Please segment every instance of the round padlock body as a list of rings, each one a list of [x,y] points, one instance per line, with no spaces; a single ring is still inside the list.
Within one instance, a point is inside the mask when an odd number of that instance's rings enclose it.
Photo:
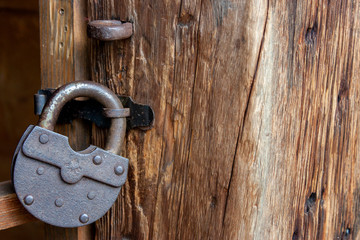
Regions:
[[[116,200],[122,186],[126,180],[128,165],[128,160],[118,155],[123,142],[126,128],[126,119],[122,118],[113,119],[106,144],[105,150],[94,148],[90,153],[73,151],[69,145],[67,137],[53,132],[58,117],[63,106],[69,101],[77,97],[88,97],[99,101],[104,107],[112,109],[122,109],[123,107],[117,96],[109,89],[99,84],[87,81],[77,81],[65,85],[56,90],[45,106],[37,126],[28,128],[18,146],[13,160],[12,173],[13,184],[19,200],[28,211],[37,218],[49,224],[61,227],[77,227],[92,223],[100,218],[109,210]]]
[[[27,210],[34,216],[40,220],[52,225],[60,227],[77,227],[89,224],[99,219],[109,210],[116,200],[121,188],[119,187],[113,187],[85,177],[75,184],[69,184],[63,181],[60,174],[60,169],[54,166],[33,159],[26,156],[20,151],[15,161],[13,172],[13,182],[15,190],[20,201]]]

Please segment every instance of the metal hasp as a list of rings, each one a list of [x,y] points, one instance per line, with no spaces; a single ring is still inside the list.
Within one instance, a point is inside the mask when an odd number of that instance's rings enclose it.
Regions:
[[[128,38],[132,36],[133,32],[132,23],[126,22],[128,23],[122,23],[121,21],[115,20],[96,20],[88,23],[87,31],[89,37],[103,41],[109,41],[120,40]]]
[[[108,128],[111,122],[111,118],[118,117],[126,117],[127,123],[127,129],[131,129],[138,128],[143,130],[147,130],[153,127],[155,116],[153,110],[150,106],[137,103],[133,101],[131,97],[123,96],[117,96],[120,100],[124,107],[124,109],[114,109],[106,108],[100,103],[92,99],[86,100],[77,100],[73,99],[65,104],[57,120],[57,124],[64,124],[71,123],[74,119],[79,118],[94,122],[99,127],[104,128]],[[38,91],[38,93],[34,95],[34,111],[36,115],[41,115],[44,106],[55,90],[53,89],[43,89]]]
[[[83,151],[77,152],[70,147],[66,136],[53,132],[54,127],[62,107],[69,101],[77,97],[91,97],[109,109],[124,109],[118,97],[111,91],[102,85],[91,82],[84,81],[70,83],[56,90],[48,101],[40,118],[38,126],[29,126],[20,141],[14,156],[12,166],[12,177],[15,190],[20,201],[27,210],[37,218],[49,224],[61,227],[77,227],[92,223],[104,215],[111,207],[116,200],[122,185],[126,182],[129,160],[117,155],[123,143],[126,126],[126,118],[113,118],[106,144],[105,150],[92,145]]]

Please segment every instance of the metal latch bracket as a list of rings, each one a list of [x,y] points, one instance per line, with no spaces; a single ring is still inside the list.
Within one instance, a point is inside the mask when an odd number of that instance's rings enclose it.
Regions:
[[[111,121],[111,117],[120,116],[127,116],[127,130],[137,128],[144,130],[152,129],[154,122],[154,111],[150,106],[137,103],[133,101],[131,97],[117,95],[125,109],[104,109],[100,103],[92,99],[82,100],[72,100],[67,103],[62,110],[57,122],[59,124],[64,124],[71,123],[73,120],[78,118],[87,120],[95,123],[99,128],[109,128]],[[34,96],[34,113],[40,116],[47,101],[56,89],[41,89]]]

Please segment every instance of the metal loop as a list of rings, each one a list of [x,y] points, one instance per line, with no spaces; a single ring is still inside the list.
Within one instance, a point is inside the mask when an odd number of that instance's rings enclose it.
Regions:
[[[133,34],[133,30],[132,23],[122,23],[121,21],[113,20],[96,20],[88,23],[88,27],[87,29],[88,35],[89,37],[103,41],[111,41],[125,39],[131,37]]]
[[[118,109],[114,109],[104,108],[103,111],[104,116],[108,118],[125,118],[130,116],[130,108]]]
[[[38,125],[43,128],[53,131],[58,117],[64,105],[72,99],[79,97],[87,97],[92,98],[101,103],[104,107],[112,109],[122,109],[123,106],[116,94],[106,87],[97,83],[89,81],[77,81],[64,85],[57,89],[45,105],[43,112],[39,120]],[[114,118],[111,125],[105,149],[117,155],[120,152],[124,139],[126,128],[126,118]]]

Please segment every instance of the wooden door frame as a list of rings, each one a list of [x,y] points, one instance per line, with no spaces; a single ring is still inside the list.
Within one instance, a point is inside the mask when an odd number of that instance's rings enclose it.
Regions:
[[[89,72],[87,57],[87,38],[86,29],[87,21],[86,17],[87,11],[85,0],[39,0],[40,20],[41,77],[41,88],[56,88],[66,83],[78,80],[88,80]],[[11,181],[8,181],[0,183],[0,230],[11,228],[33,221],[37,221],[33,216],[26,211],[19,201],[13,188]],[[76,228],[62,228],[46,225],[45,228],[45,235],[46,239],[93,239],[94,237],[92,225]],[[90,130],[89,126],[80,121],[76,121],[70,126],[63,126],[58,128],[57,131],[69,136],[70,142],[73,148],[81,149],[89,145],[90,139]]]
[[[87,47],[87,42],[86,27],[87,23],[86,19],[87,9],[85,0],[40,0],[40,27],[41,61],[41,88],[56,88],[66,83],[78,80],[88,80]],[[61,127],[58,131],[68,136],[72,147],[76,149],[82,149],[88,146],[90,142],[90,128],[81,121],[74,121],[71,126]],[[77,228],[62,228],[46,225],[45,230],[46,239],[92,239],[93,237],[91,225]]]

